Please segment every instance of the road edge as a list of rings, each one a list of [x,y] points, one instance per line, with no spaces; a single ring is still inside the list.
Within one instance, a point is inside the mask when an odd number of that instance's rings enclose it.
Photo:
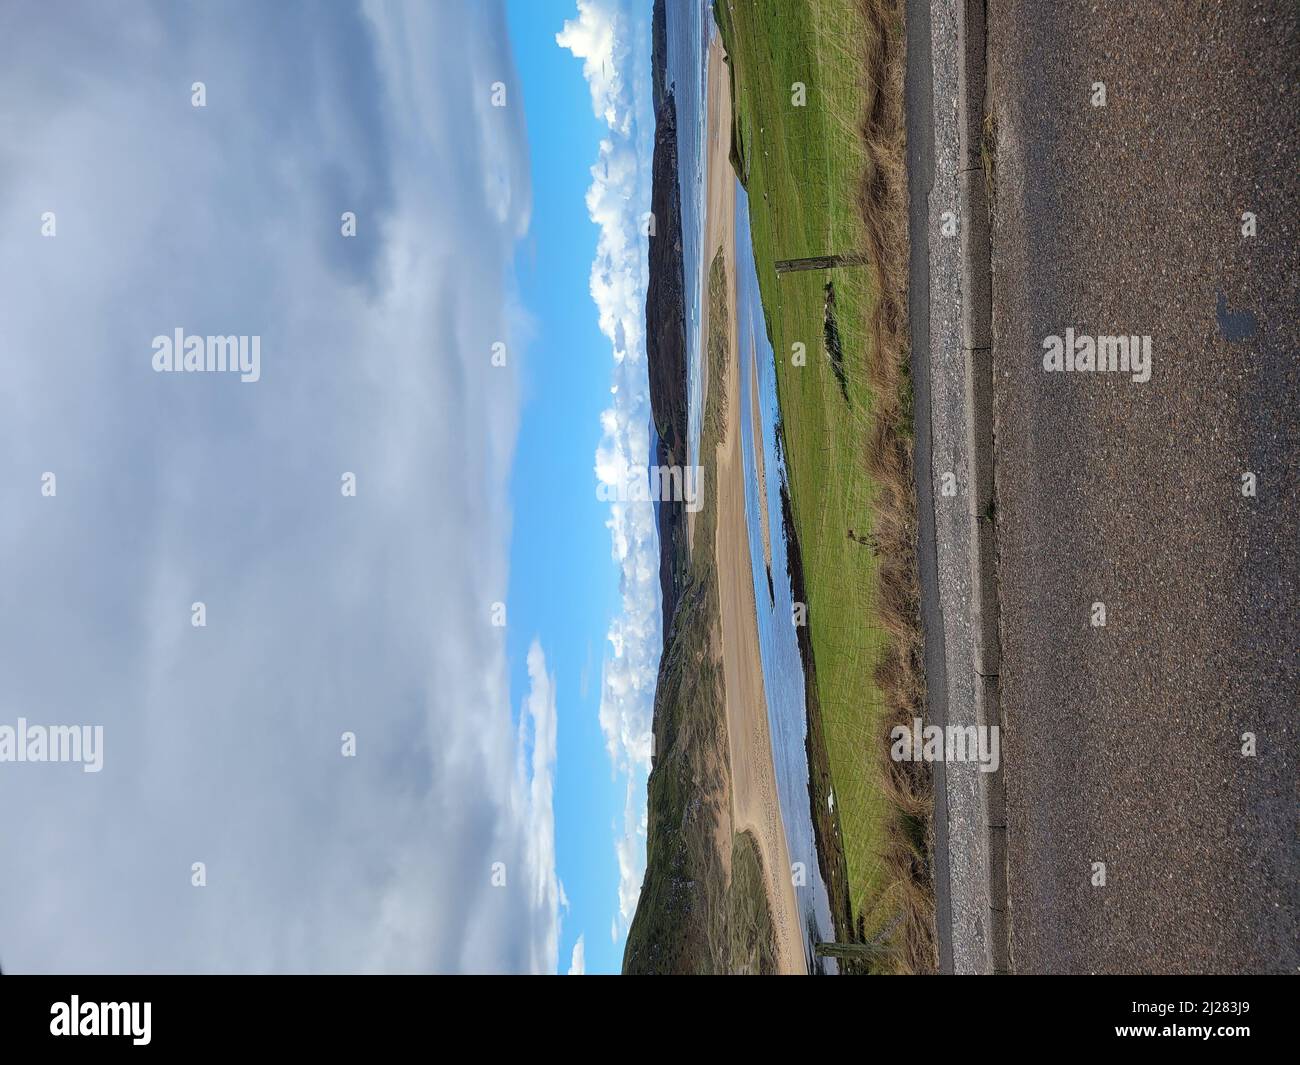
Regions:
[[[985,0],[910,0],[908,62],[910,296],[918,494],[918,549],[929,721],[951,736],[970,736],[978,726],[1001,728],[993,495],[990,184],[985,175],[984,114],[987,82]],[[963,974],[1010,972],[1004,777],[964,753],[958,758],[955,741],[935,763],[934,843],[937,913],[942,971]]]
[[[991,310],[991,160],[986,150],[987,49],[986,0],[960,0],[957,22],[959,60],[957,106],[960,169],[958,175],[959,216],[962,220],[960,248],[961,326],[967,398],[967,439],[973,476],[972,596],[976,719],[982,726],[1004,732],[999,699],[1000,654],[994,480],[992,333]],[[989,961],[993,973],[1010,973],[1010,924],[1007,875],[1007,841],[1004,766],[996,772],[981,774],[981,800],[987,859],[987,940]]]
[[[912,1],[905,6],[905,103],[909,252],[908,282],[909,354],[913,394],[913,477],[917,499],[917,560],[925,684],[925,714],[929,721],[946,726],[948,698],[943,638],[942,608],[939,601],[932,468],[931,384],[929,331],[930,267],[927,218],[934,184],[933,111],[933,71],[929,4]],[[932,875],[935,898],[935,926],[939,973],[949,974],[954,972],[950,886],[951,882],[946,765],[941,761],[933,764]]]

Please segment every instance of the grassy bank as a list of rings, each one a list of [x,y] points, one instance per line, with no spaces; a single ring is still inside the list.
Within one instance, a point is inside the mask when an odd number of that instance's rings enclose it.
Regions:
[[[734,834],[731,864],[731,881],[728,891],[728,912],[730,972],[743,975],[766,975],[777,973],[775,937],[766,891],[762,858],[756,839],[750,831]]]
[[[908,402],[901,289],[906,268],[901,191],[901,88],[896,15],[874,0],[715,0],[715,12],[733,71],[733,161],[749,193],[753,242],[770,337],[774,348],[793,521],[802,557],[817,704],[847,873],[853,937],[890,943],[895,969],[926,968],[931,953],[925,835],[926,780],[889,764],[884,756],[886,727],[920,704]],[[775,260],[868,251],[872,265],[776,275]],[[833,308],[828,317],[826,283],[833,285]]]

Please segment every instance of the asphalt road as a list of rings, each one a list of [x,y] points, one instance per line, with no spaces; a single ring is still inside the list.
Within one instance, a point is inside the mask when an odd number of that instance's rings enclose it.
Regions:
[[[1300,966],[1300,840],[1297,736],[1300,731],[1300,288],[1300,32],[1294,0],[1223,3],[990,1],[988,15],[989,107],[996,120],[993,282],[995,469],[1012,967],[1021,972],[1297,971]],[[1071,327],[1077,335],[1151,335],[1150,382],[1121,373],[1044,372],[1042,339]],[[1257,215],[1257,235],[1242,236],[1242,213]],[[1257,475],[1256,496],[1241,493],[1245,472]],[[1106,626],[1093,626],[1093,603],[1105,603]],[[1243,757],[1243,733],[1254,733],[1257,754]],[[1105,83],[1106,106],[1093,106],[1095,81]],[[1094,863],[1105,863],[1105,885],[1094,886]]]

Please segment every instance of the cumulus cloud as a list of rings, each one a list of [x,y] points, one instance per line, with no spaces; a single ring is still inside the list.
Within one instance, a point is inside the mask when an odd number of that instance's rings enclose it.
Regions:
[[[581,934],[573,946],[570,966],[568,971],[568,975],[585,975],[585,937]]]
[[[519,720],[518,762],[516,776],[519,822],[525,826],[525,871],[531,878],[529,903],[534,912],[556,914],[567,901],[555,871],[555,833],[553,807],[553,780],[556,757],[557,718],[555,680],[547,672],[544,652],[535,638],[527,652],[526,665],[531,687]],[[529,968],[535,972],[554,972],[557,955],[558,923],[552,919],[545,927],[545,940],[533,942],[534,951]],[[531,766],[525,766],[525,753],[531,747]]]
[[[600,143],[585,204],[599,232],[589,285],[601,329],[612,345],[611,403],[601,416],[601,439],[594,459],[597,483],[613,488],[626,485],[629,468],[645,468],[649,462],[651,412],[646,362],[644,313],[648,271],[643,219],[649,208],[653,119],[650,96],[648,4],[629,5],[619,0],[579,0],[577,18],[566,23],[555,40],[582,60],[595,114],[606,123],[608,134]],[[652,704],[662,637],[658,580],[659,552],[653,505],[647,502],[612,502],[609,520],[613,557],[620,569],[621,611],[608,632],[609,647],[603,664],[600,721],[615,772],[627,780],[627,802],[616,846],[620,874],[619,907],[624,929],[634,912],[645,868],[645,780],[651,762]]]
[[[0,959],[8,971],[557,971],[559,906],[552,807],[556,712],[554,683],[537,643],[528,651],[529,692],[515,721],[502,630],[489,624],[491,603],[505,598],[510,520],[507,490],[520,408],[513,371],[489,366],[491,343],[512,339],[520,318],[510,267],[532,206],[521,109],[489,107],[493,81],[519,97],[502,13],[496,6],[382,2],[359,5],[33,6],[0,37],[0,97],[20,102],[0,131],[0,331],[8,354],[0,388],[0,547],[9,561],[0,630],[0,720],[104,725],[104,770],[84,775],[71,766],[6,766],[0,778],[0,836]],[[152,372],[151,339],[179,327],[196,334],[261,336],[261,380]],[[41,472],[57,473],[57,497],[41,498]],[[357,212],[357,237],[340,236],[342,212]],[[39,218],[55,211],[58,237],[40,237]],[[207,107],[191,107],[191,82],[206,82]],[[207,887],[191,887],[192,863],[206,863]],[[194,601],[206,603],[207,627],[190,626]],[[342,473],[356,474],[356,498],[340,494]],[[342,756],[343,733],[356,734],[356,757]]]
[[[556,37],[557,43],[583,61],[583,73],[589,85],[595,114],[623,136],[629,135],[634,118],[632,109],[625,104],[630,94],[622,73],[629,67],[629,51],[632,35],[628,30],[630,20],[624,4],[603,2],[599,0],[578,0],[578,18],[566,22]]]

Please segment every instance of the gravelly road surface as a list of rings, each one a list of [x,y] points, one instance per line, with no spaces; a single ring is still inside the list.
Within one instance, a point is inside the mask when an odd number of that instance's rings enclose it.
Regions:
[[[996,119],[996,191],[992,248],[998,569],[1001,597],[1003,761],[1007,789],[1012,966],[1019,971],[1296,971],[1300,964],[1300,794],[1297,765],[1300,718],[1300,546],[1300,31],[1295,3],[991,2],[988,10],[989,108]],[[1071,326],[1079,335],[1150,334],[1152,378],[1143,385],[1120,373],[1044,372],[1042,340]],[[1258,215],[1256,237],[1240,232],[1246,210]],[[1255,498],[1241,494],[1246,470],[1259,479]],[[1105,603],[1106,627],[1089,624],[1095,602]],[[1093,862],[1105,862],[1106,886],[1092,886]],[[1106,106],[1093,107],[1093,82],[1105,82]],[[1257,736],[1258,754],[1242,757],[1245,732]]]

